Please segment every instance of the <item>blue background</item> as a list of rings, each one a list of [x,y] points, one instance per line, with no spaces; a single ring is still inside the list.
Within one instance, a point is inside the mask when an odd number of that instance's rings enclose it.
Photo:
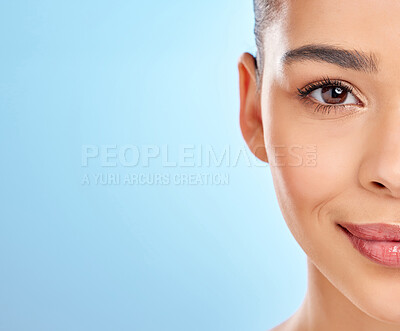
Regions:
[[[239,103],[237,61],[242,51],[255,52],[252,1],[235,0],[213,1],[59,1],[51,0],[21,1],[1,0],[0,5],[0,104],[1,196],[0,247],[0,330],[144,330],[208,330],[267,330],[290,316],[302,302],[306,286],[306,258],[284,223],[275,195],[269,167],[249,166],[242,160],[236,164],[206,167],[197,163],[196,167],[165,167],[159,159],[151,160],[149,168],[139,163],[134,169],[118,165],[107,169],[97,157],[86,167],[82,167],[82,145],[168,145],[173,159],[182,144],[207,145],[221,151],[227,144],[234,150],[245,146],[240,132],[238,119]],[[190,172],[229,173],[229,185],[82,185],[82,175],[99,173],[161,173],[178,174]]]

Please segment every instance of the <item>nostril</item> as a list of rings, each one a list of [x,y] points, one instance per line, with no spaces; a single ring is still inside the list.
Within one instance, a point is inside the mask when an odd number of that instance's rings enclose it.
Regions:
[[[372,183],[374,183],[372,184],[379,188],[383,188],[386,187],[382,184],[378,182],[373,181]]]

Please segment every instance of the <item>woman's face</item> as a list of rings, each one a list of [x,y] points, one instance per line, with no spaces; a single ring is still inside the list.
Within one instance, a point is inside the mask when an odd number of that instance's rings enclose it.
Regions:
[[[400,1],[352,0],[345,1],[313,0],[287,1],[287,8],[265,34],[265,63],[260,101],[260,119],[257,115],[257,101],[249,101],[250,97],[258,98],[252,83],[241,78],[241,125],[245,138],[253,151],[261,133],[267,156],[257,155],[269,162],[278,199],[283,215],[292,234],[314,264],[334,286],[364,312],[380,320],[400,324],[400,266],[385,265],[364,256],[354,247],[347,234],[338,224],[362,224],[381,223],[400,224]],[[399,253],[385,251],[398,259]]]

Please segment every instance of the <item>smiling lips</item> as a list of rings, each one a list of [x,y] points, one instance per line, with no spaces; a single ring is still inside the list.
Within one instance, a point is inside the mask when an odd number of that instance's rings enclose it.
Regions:
[[[352,243],[354,248],[355,248],[363,255],[373,261],[382,265],[393,267],[400,267],[400,225],[387,224],[381,223],[363,224],[341,223],[339,225],[346,234]]]

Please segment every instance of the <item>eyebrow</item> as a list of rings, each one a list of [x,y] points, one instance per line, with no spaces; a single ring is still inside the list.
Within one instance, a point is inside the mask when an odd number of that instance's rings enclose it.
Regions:
[[[289,64],[298,61],[320,61],[330,63],[348,69],[352,69],[358,71],[363,71],[369,73],[376,73],[378,70],[378,63],[377,56],[373,53],[367,53],[353,49],[351,50],[339,48],[334,46],[318,44],[309,44],[286,52],[282,58],[282,63]]]

